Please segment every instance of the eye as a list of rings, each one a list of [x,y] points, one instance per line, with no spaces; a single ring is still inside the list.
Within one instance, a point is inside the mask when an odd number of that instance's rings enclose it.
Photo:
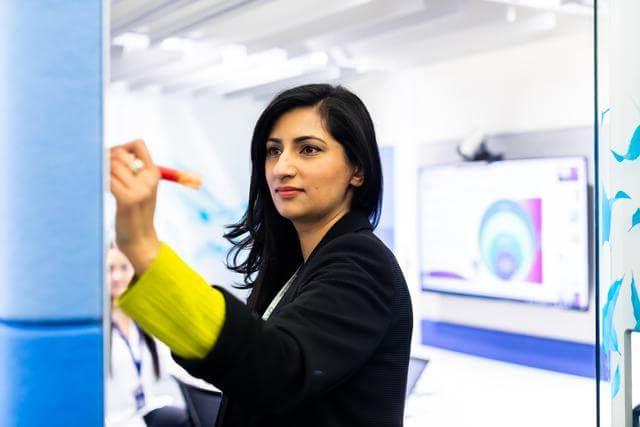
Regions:
[[[318,147],[311,145],[305,145],[301,150],[302,153],[308,155],[312,155],[317,153],[321,151]]]
[[[268,157],[271,157],[276,156],[280,154],[280,150],[279,148],[274,146],[269,146],[271,147],[267,147],[266,153]]]

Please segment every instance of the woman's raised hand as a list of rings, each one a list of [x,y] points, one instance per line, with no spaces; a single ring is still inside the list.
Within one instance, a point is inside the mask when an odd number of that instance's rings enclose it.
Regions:
[[[116,242],[119,248],[129,259],[138,275],[145,271],[157,256],[160,245],[153,223],[160,172],[152,160],[143,140],[136,140],[110,149],[110,189],[116,200]]]

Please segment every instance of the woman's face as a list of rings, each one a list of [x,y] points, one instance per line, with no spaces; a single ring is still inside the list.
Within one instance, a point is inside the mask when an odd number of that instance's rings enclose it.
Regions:
[[[347,212],[350,208],[353,190],[352,186],[361,186],[364,178],[355,173],[356,168],[350,164],[342,145],[333,138],[324,127],[320,116],[314,107],[305,107],[292,110],[282,115],[275,123],[266,144],[266,153],[265,169],[267,183],[277,211],[296,225],[310,225],[327,221]]]
[[[110,290],[111,298],[114,299],[120,296],[126,289],[128,284],[133,276],[134,272],[132,265],[123,253],[119,250],[115,248],[110,248],[107,255],[107,260],[109,272]]]

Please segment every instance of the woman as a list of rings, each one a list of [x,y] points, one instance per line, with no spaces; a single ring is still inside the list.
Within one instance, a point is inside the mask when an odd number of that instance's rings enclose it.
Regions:
[[[133,275],[133,267],[123,253],[112,242],[107,253],[107,260],[112,307],[111,320],[110,360],[107,381],[107,426],[126,425],[130,427],[134,425],[160,427],[186,427],[190,425],[184,402],[177,383],[168,373],[168,365],[171,360],[167,350],[156,343],[154,339],[142,330],[125,314],[112,303],[124,292]]]
[[[138,278],[119,300],[120,306],[150,332],[168,344],[182,367],[222,389],[225,396],[218,426],[401,426],[412,323],[411,305],[406,283],[392,253],[371,233],[379,219],[382,191],[381,165],[371,117],[360,99],[342,87],[307,85],[284,91],[269,104],[255,126],[251,148],[252,172],[248,208],[242,219],[225,236],[234,244],[229,259],[230,268],[245,275],[245,286],[251,289],[248,307],[220,288],[210,287],[158,238],[152,224],[159,174],[141,140],[111,149],[111,189],[117,200],[116,232],[119,245],[132,261]],[[145,165],[139,171],[133,156]]]

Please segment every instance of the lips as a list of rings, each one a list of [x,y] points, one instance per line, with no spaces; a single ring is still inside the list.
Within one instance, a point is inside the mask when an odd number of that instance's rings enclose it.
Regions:
[[[280,186],[282,187],[277,187],[275,191],[280,197],[284,198],[288,198],[293,197],[303,191],[302,189],[296,187],[288,186]]]
[[[288,186],[279,186],[281,187],[277,187],[275,191],[278,192],[287,192],[298,191],[302,191],[302,189],[296,187]]]

